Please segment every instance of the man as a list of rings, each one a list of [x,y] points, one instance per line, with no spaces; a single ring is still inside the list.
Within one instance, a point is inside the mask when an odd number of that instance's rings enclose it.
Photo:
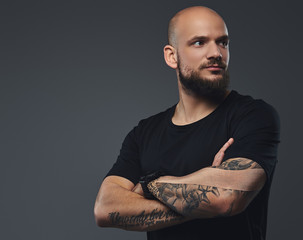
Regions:
[[[234,91],[227,90],[229,81],[228,66],[229,61],[228,32],[225,23],[217,13],[206,7],[197,6],[182,10],[170,20],[168,32],[169,44],[164,47],[164,57],[167,65],[176,70],[180,100],[176,105],[163,112],[141,121],[125,138],[118,159],[102,183],[95,205],[95,215],[97,224],[102,227],[114,227],[137,231],[147,231],[148,239],[234,239],[265,239],[266,233],[267,207],[270,186],[277,158],[277,146],[279,142],[279,119],[274,109],[262,100],[255,100],[248,96],[243,96]]]

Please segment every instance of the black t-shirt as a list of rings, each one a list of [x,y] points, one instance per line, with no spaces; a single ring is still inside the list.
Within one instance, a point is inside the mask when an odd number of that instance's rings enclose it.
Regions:
[[[265,239],[266,231],[268,197],[273,174],[277,159],[277,148],[279,141],[279,116],[273,108],[262,100],[255,100],[249,96],[243,96],[232,90],[227,98],[210,114],[204,118],[191,124],[179,126],[173,124],[172,119],[176,105],[158,114],[143,120],[126,136],[119,155],[117,161],[107,175],[115,175],[124,177],[136,184],[140,176],[161,169],[165,171],[167,175],[182,176],[211,165],[215,155],[218,151],[229,138],[233,137],[235,141],[225,152],[224,160],[236,157],[245,157],[259,163],[266,173],[267,179],[265,186],[250,204],[244,212],[234,216],[209,219],[199,219],[163,229],[146,233],[149,239],[165,240],[172,239],[176,240],[191,239],[234,239],[250,239],[254,240]]]

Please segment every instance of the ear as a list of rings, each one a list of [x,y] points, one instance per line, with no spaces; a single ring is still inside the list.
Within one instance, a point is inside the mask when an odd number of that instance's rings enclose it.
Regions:
[[[174,47],[170,45],[166,45],[163,50],[164,52],[164,57],[166,64],[170,67],[174,69],[177,69],[177,55],[176,51]]]

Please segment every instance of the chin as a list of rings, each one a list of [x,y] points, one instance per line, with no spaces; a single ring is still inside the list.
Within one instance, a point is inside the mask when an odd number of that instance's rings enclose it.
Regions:
[[[206,80],[213,81],[219,81],[223,79],[223,75],[221,74],[212,74],[209,76],[202,76],[200,77]]]

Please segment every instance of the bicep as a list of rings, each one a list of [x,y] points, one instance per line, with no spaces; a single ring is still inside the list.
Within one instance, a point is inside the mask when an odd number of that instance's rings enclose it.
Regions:
[[[103,181],[98,192],[96,200],[96,204],[101,202],[106,196],[108,196],[112,195],[113,192],[117,192],[117,190],[127,191],[131,191],[134,187],[134,184],[129,180],[123,177],[117,176],[107,176]]]
[[[116,193],[119,191],[131,191],[134,186],[134,184],[129,180],[125,178],[118,176],[109,176],[105,178],[101,185],[98,193],[97,196],[95,205],[99,205],[105,203],[103,202],[107,202],[106,199],[109,199],[111,202],[112,197],[110,196],[116,195],[112,193]]]
[[[102,184],[103,185],[110,185],[114,184],[119,186],[128,190],[132,190],[134,186],[133,182],[129,180],[126,178],[119,176],[112,175],[105,178]]]

